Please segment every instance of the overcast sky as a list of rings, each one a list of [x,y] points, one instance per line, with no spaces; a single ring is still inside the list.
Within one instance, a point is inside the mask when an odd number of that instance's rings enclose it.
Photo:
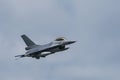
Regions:
[[[120,80],[120,0],[0,0],[0,57],[0,80]],[[26,45],[20,37],[23,33],[27,35],[38,44],[44,44],[54,40],[57,37],[62,36],[67,37],[68,40],[75,40],[78,42],[70,46],[70,49],[64,52],[60,52],[53,55],[48,56],[39,60],[34,59],[30,58],[26,58],[15,60],[15,55],[24,54],[25,52],[24,48]]]

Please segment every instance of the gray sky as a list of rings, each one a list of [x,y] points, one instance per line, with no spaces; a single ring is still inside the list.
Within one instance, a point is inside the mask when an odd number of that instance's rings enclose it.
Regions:
[[[119,0],[0,0],[0,45],[1,43],[0,50],[0,80],[120,80],[120,48],[120,9]],[[25,52],[24,47],[26,46],[20,37],[23,33],[27,35],[38,44],[44,44],[49,42],[60,36],[65,36],[69,40],[77,40],[77,44],[71,45],[71,49],[67,51],[54,54],[42,59],[38,60],[33,59],[29,58],[24,58],[19,60],[15,60],[14,56],[20,54],[24,54]]]

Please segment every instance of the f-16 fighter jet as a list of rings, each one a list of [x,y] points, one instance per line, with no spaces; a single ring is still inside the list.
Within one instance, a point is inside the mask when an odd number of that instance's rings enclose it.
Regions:
[[[35,44],[32,40],[25,35],[23,35],[21,36],[25,43],[26,43],[27,47],[25,47],[26,52],[27,51],[25,54],[21,55],[14,56],[16,57],[20,57],[21,58],[26,57],[30,57],[34,58],[39,59],[42,57],[45,57],[49,55],[53,54],[57,52],[65,51],[66,50],[70,48],[65,46],[76,42],[77,41],[69,41],[65,40],[65,38],[64,37],[60,37],[49,43],[44,45],[39,45]]]

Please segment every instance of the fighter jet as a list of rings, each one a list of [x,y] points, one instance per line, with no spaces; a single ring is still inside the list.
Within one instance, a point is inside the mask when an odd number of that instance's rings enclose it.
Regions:
[[[65,40],[65,38],[64,37],[60,37],[49,43],[44,45],[38,45],[31,40],[30,38],[25,35],[22,35],[21,37],[27,46],[26,48],[25,46],[25,50],[28,51],[24,54],[22,55],[18,55],[14,57],[20,57],[21,58],[26,57],[30,57],[38,59],[40,59],[42,56],[43,58],[49,55],[53,54],[57,52],[65,51],[66,50],[70,48],[65,46],[67,46],[67,45],[75,43],[77,41],[69,41]]]

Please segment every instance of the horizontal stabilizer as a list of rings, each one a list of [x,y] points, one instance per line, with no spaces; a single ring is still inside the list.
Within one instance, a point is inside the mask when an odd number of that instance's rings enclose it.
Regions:
[[[21,58],[26,56],[24,55],[18,55],[14,57],[20,57]]]

